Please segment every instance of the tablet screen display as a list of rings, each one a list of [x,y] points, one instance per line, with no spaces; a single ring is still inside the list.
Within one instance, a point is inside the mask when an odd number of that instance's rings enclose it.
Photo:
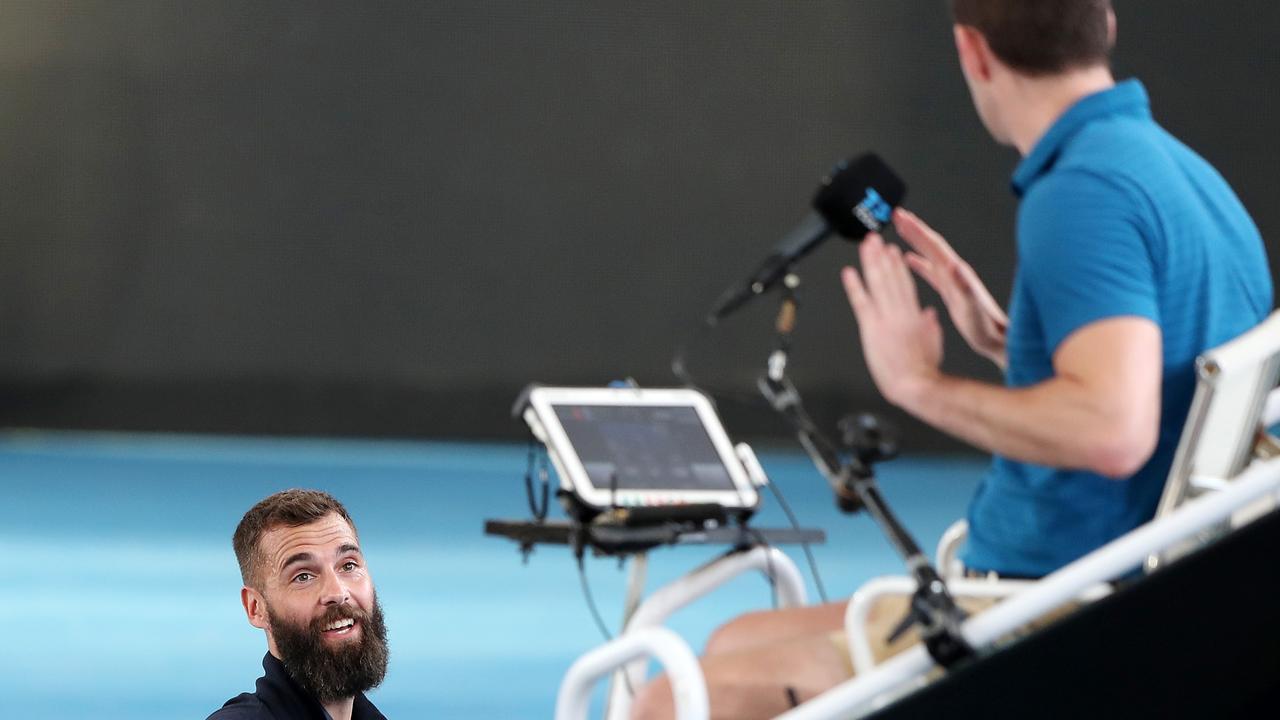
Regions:
[[[682,490],[735,491],[735,485],[695,409],[688,406],[555,404],[554,411],[594,487],[601,489],[617,488],[621,490]]]

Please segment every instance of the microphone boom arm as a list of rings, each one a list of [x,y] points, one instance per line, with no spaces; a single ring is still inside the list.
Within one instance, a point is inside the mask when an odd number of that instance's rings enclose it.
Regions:
[[[796,309],[795,290],[799,284],[799,278],[788,268],[778,326],[778,346],[770,356],[766,373],[757,381],[760,391],[777,413],[790,425],[798,440],[817,468],[832,487],[838,507],[844,514],[866,510],[904,561],[916,584],[908,615],[893,637],[912,624],[920,624],[922,638],[928,652],[939,665],[950,668],[973,657],[974,650],[964,638],[960,628],[966,614],[955,602],[945,583],[909,532],[893,513],[879,491],[872,468],[874,462],[887,458],[886,445],[874,434],[868,433],[872,442],[854,443],[849,457],[842,458],[837,445],[824,435],[805,409],[800,394],[785,374],[787,355]]]

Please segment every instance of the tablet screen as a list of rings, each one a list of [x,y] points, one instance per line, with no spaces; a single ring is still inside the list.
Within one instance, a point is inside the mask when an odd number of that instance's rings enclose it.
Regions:
[[[688,406],[555,404],[553,409],[570,443],[576,451],[593,487],[604,489],[615,487],[624,490],[684,490],[735,491],[734,483],[695,409]]]

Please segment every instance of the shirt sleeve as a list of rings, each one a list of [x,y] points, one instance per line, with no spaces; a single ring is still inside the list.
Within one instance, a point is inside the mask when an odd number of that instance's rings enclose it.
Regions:
[[[1018,213],[1018,267],[1033,301],[1050,355],[1072,333],[1092,323],[1113,317],[1136,316],[1159,322],[1155,263],[1143,226],[1141,200],[1118,184],[1088,172],[1061,169],[1040,180],[1023,199]]]

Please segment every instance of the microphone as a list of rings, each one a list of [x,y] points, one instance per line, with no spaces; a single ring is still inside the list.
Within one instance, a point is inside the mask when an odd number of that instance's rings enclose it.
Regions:
[[[906,185],[876,154],[868,153],[838,163],[829,176],[824,177],[812,201],[813,210],[775,246],[773,251],[743,285],[733,285],[723,294],[704,321],[711,327],[756,296],[768,291],[785,276],[793,264],[811,252],[833,232],[854,241],[861,241],[868,233],[878,231],[890,221],[893,209],[899,205],[906,193]]]

